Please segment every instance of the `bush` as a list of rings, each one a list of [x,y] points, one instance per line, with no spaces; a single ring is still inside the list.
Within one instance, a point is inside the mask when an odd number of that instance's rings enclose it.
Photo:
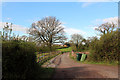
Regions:
[[[91,51],[91,56],[90,54],[91,60],[96,61],[104,61],[112,63],[112,62],[117,61],[118,61],[118,53],[119,55],[118,50],[119,50],[118,47],[119,47],[118,42],[118,31],[114,31],[114,32],[109,33],[102,35],[101,34],[100,40],[93,40],[91,43],[90,47]]]
[[[74,45],[71,46],[73,51],[80,51],[80,52],[85,50],[85,46],[81,44],[80,45],[79,43],[78,48]]]
[[[39,65],[36,62],[35,48],[35,44],[31,42],[27,42],[15,41],[6,41],[2,42],[2,69],[3,73],[2,75],[2,79],[35,79],[37,75],[36,71],[40,71],[38,69]]]

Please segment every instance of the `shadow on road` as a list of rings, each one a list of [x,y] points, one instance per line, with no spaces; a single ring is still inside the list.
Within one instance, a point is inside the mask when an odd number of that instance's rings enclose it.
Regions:
[[[54,75],[52,76],[52,80],[120,80],[116,78],[106,78],[103,76],[99,74],[95,71],[92,71],[86,70],[86,67],[73,67],[69,68],[56,68],[55,71]]]
[[[53,80],[119,80],[117,74],[117,67],[113,66],[114,67],[110,66],[95,65],[85,64],[80,64],[76,62],[75,62],[71,59],[70,59],[68,54],[63,54],[54,59],[53,63],[57,65],[57,67],[56,67],[53,75],[51,79],[47,79],[50,80],[52,79]]]

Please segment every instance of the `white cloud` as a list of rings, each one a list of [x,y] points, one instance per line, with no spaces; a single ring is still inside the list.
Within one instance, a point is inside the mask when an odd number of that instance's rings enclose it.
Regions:
[[[97,19],[91,22],[95,25],[94,26],[92,25],[88,26],[91,27],[93,29],[97,28],[99,25],[107,22],[112,23],[112,22],[118,25],[118,17],[112,17],[108,18],[102,19]]]
[[[27,33],[28,28],[20,25],[17,25],[13,24],[12,29],[14,31],[18,31],[23,33]],[[0,22],[0,29],[1,29],[7,24],[5,22]],[[10,24],[9,22],[8,24]]]
[[[6,20],[11,20],[11,18],[6,18]]]
[[[103,19],[104,24],[106,22],[112,23],[110,22],[112,22],[117,24],[118,22],[118,17],[109,17],[111,18],[107,18]]]
[[[97,26],[92,27],[93,31],[94,30],[99,27]]]
[[[93,24],[99,24],[103,23],[103,19],[97,19],[90,22]]]
[[[82,30],[73,28],[69,28],[65,26],[62,27],[64,27],[64,31],[69,35],[71,35],[77,33],[83,35],[85,35],[87,33],[83,31]]]
[[[118,17],[112,17],[108,18],[102,19],[97,19],[91,22],[94,24],[100,24],[108,22],[111,23],[112,22],[117,24],[118,22]]]
[[[82,6],[83,8],[88,6],[94,3],[92,2],[86,2],[82,4]]]

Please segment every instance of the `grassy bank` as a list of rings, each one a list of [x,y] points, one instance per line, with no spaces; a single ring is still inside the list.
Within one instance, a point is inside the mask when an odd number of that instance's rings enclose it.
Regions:
[[[108,62],[99,62],[87,61],[87,60],[84,62],[81,63],[90,64],[95,64],[108,65],[112,65],[117,66],[118,64],[118,62],[110,62],[112,63]]]
[[[118,65],[118,61],[114,62],[110,62],[112,63],[108,62],[95,62],[86,60],[83,62],[75,60],[77,59],[75,58],[71,55],[71,52],[69,55],[70,58],[79,63],[88,64],[97,64],[106,65],[110,65],[117,66]]]

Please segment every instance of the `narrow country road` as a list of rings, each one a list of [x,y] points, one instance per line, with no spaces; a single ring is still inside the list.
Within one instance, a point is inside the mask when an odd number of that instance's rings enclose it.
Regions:
[[[92,64],[83,64],[76,62],[73,60],[69,58],[69,53],[65,53],[63,54],[56,59],[55,59],[54,63],[57,64],[57,68],[55,70],[54,77],[53,75],[53,80],[58,79],[56,78],[61,78],[67,80],[64,78],[118,78],[118,66],[108,66],[104,65]]]

